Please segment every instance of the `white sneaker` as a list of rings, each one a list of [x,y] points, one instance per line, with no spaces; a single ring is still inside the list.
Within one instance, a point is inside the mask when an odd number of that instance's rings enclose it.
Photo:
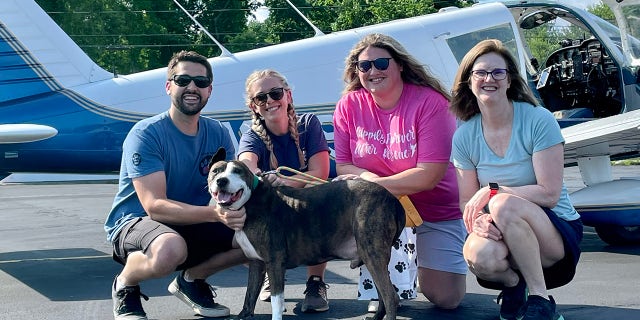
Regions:
[[[378,309],[379,305],[379,300],[375,299],[371,299],[368,305],[368,307],[367,311],[370,313],[376,313]]]
[[[376,313],[378,309],[380,303],[378,299],[371,299],[368,305],[368,307],[367,311],[370,313]],[[397,307],[399,308],[402,307],[402,303],[400,300]]]
[[[265,273],[265,276],[263,284],[259,295],[259,299],[262,301],[269,302],[271,297],[270,286],[269,279],[267,275]]]

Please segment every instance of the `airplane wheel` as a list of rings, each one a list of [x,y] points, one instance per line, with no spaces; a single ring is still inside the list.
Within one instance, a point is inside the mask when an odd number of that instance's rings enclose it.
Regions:
[[[640,244],[640,226],[628,226],[606,225],[595,226],[595,231],[602,240],[611,245],[631,245]]]

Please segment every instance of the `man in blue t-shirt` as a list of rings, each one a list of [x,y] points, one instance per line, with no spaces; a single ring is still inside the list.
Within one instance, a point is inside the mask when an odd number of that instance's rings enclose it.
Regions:
[[[210,159],[221,148],[226,150],[227,157],[233,157],[235,150],[229,133],[219,122],[200,115],[212,91],[212,67],[205,57],[194,52],[181,51],[173,56],[168,65],[168,77],[165,86],[167,94],[171,96],[171,105],[168,111],[138,122],[124,140],[118,191],[104,226],[114,250],[114,259],[125,266],[114,280],[112,290],[115,319],[147,319],[140,300],[141,293],[139,283],[148,279],[164,277],[177,270],[183,270],[168,287],[169,291],[190,306],[195,313],[208,317],[226,317],[230,309],[213,301],[214,294],[205,280],[215,272],[247,261],[240,248],[232,243],[234,231],[242,228],[245,220],[245,210],[233,211],[209,204],[210,196],[206,187]]]

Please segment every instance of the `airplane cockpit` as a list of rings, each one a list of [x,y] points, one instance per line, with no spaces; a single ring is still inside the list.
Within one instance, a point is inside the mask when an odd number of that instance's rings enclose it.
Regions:
[[[562,42],[562,48],[556,50],[548,57],[540,74],[536,87],[542,98],[544,106],[561,117],[600,118],[619,114],[622,110],[622,100],[619,69],[615,62],[607,52],[600,41],[594,38],[582,40],[574,40],[568,39]]]
[[[623,52],[619,29],[614,25],[589,12],[581,13],[557,5],[552,7],[535,6],[511,8],[513,16],[519,27],[523,39],[530,39],[543,34],[547,34],[558,39],[548,47],[540,50],[540,43],[529,41],[525,46],[528,58],[526,62],[530,85],[545,107],[552,111],[563,127],[595,118],[602,118],[622,113],[629,101],[637,101],[638,97],[625,97],[626,94],[639,95],[637,90],[625,90],[623,79],[628,76],[639,77],[623,69]],[[544,56],[535,57],[531,52],[532,46],[537,46],[537,54],[543,51]]]

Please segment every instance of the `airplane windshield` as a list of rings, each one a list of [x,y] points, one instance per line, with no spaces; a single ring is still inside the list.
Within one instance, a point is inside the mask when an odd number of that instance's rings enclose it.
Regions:
[[[616,26],[605,20],[604,20],[597,16],[590,13],[587,13],[595,23],[604,30],[607,36],[616,44],[616,48],[622,52],[622,43],[620,37],[620,29]],[[640,58],[640,36],[640,14],[637,17],[628,19],[630,26],[629,30],[631,37],[629,37],[630,42],[631,46],[631,51],[635,58]],[[640,13],[640,7],[638,11]]]
[[[623,8],[623,13],[626,18],[627,25],[628,31],[631,37],[629,37],[629,44],[631,48],[631,53],[637,62],[640,58],[640,4],[631,4]]]

